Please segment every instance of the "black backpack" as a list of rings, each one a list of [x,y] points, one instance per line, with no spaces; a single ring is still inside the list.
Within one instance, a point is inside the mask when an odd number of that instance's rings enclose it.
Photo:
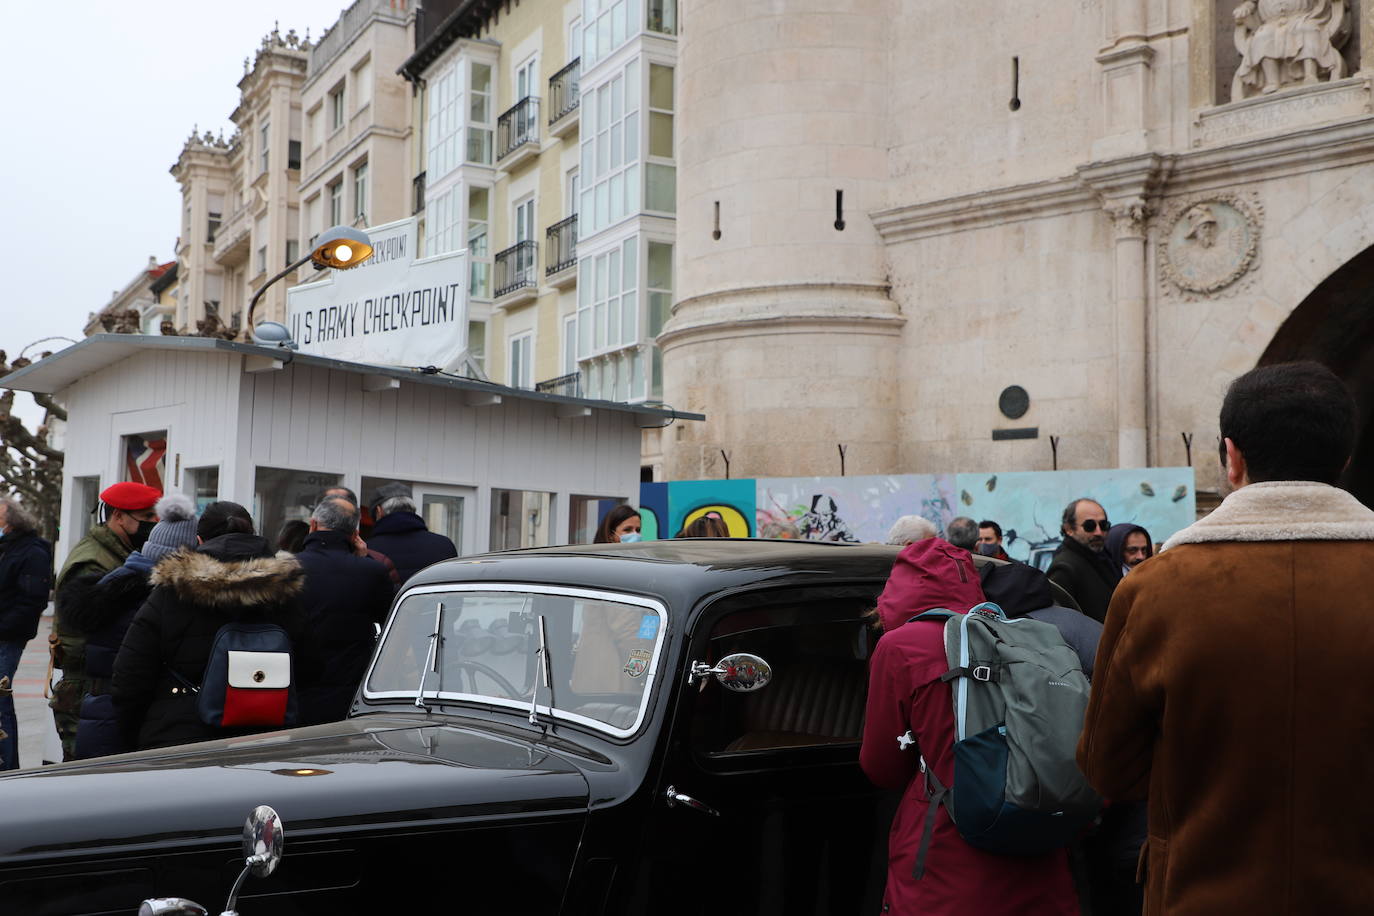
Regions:
[[[275,624],[234,622],[223,625],[215,634],[198,697],[197,710],[202,721],[211,726],[226,728],[251,727],[289,727],[296,723],[297,708],[290,637],[281,626]]]

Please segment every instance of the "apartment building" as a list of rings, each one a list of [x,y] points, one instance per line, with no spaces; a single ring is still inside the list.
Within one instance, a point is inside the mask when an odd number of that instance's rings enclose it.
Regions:
[[[302,123],[301,90],[306,78],[311,44],[291,31],[284,36],[275,30],[265,37],[251,60],[245,58],[243,78],[239,81],[240,101],[230,118],[236,129],[230,139],[193,132],[170,171],[182,187],[183,213],[177,257],[180,282],[175,324],[179,331],[192,332],[209,316],[228,326],[242,326],[253,292],[299,256],[301,220],[299,210]],[[285,288],[296,281],[291,276],[267,292],[254,318],[282,320],[285,315]]]
[[[155,256],[150,256],[145,266],[137,272],[123,288],[112,292],[110,301],[98,311],[90,313],[83,330],[85,336],[105,332],[107,322],[122,332],[158,335],[163,321],[174,318],[178,274],[176,260],[159,263]],[[130,310],[138,314],[137,328],[129,327],[125,317]]]
[[[579,0],[504,4],[461,0],[425,4],[416,31],[416,51],[401,70],[419,89],[415,151],[417,204],[422,203],[426,254],[468,248],[471,263],[468,296],[471,349],[490,378],[513,386],[631,402],[657,400],[662,374],[653,338],[671,306],[674,193],[673,129],[676,8],[674,0]]]
[[[319,233],[334,225],[375,226],[412,215],[412,204],[409,143],[412,127],[412,94],[410,85],[395,73],[413,49],[414,3],[410,0],[356,0],[310,50],[307,71],[300,96],[305,118],[305,155],[300,184],[301,220],[298,235],[310,249]]]

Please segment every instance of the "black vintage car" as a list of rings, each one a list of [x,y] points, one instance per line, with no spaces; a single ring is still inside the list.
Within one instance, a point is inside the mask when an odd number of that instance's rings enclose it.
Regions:
[[[238,846],[245,814],[271,804],[291,833],[284,857],[272,876],[246,882],[238,905],[244,914],[428,912],[564,914],[874,913],[880,904],[891,800],[870,787],[856,764],[865,695],[865,665],[875,637],[861,616],[873,606],[893,563],[896,548],[788,542],[680,540],[521,551],[450,560],[416,575],[398,598],[349,718],[338,723],[18,772],[0,779],[0,913],[134,913],[143,897],[184,896],[215,908],[244,865]]]

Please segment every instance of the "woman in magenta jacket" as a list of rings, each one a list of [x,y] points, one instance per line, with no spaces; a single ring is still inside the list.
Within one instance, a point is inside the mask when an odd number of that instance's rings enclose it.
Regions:
[[[936,537],[909,544],[898,556],[878,604],[878,620],[884,631],[871,658],[865,724],[860,759],[865,773],[875,785],[903,792],[889,836],[889,861],[883,913],[916,916],[1017,914],[1021,916],[1073,916],[1080,911],[1064,849],[1042,857],[1009,857],[984,852],[965,843],[945,810],[938,811],[922,877],[913,876],[928,803],[920,762],[923,757],[943,784],[955,790],[952,749],[954,730],[951,686],[939,679],[948,669],[940,622],[908,622],[912,616],[938,607],[963,613],[985,600],[970,553]]]

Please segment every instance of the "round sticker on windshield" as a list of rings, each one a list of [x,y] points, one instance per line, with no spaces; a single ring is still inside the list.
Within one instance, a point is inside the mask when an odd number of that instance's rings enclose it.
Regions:
[[[643,650],[634,650],[631,653],[623,669],[624,672],[632,678],[638,678],[645,674],[649,666],[650,656],[648,652]]]

